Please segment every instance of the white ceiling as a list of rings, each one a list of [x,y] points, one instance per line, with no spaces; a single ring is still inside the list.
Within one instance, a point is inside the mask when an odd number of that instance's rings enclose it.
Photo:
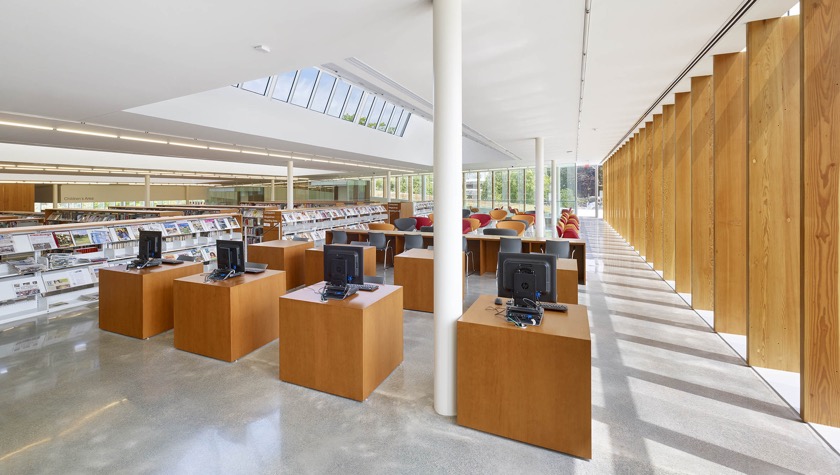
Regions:
[[[289,137],[270,137],[191,121],[145,116],[126,111],[226,87],[231,84],[294,69],[357,58],[414,95],[432,101],[431,1],[425,0],[282,2],[264,0],[224,1],[218,0],[41,2],[16,0],[4,2],[0,19],[0,111],[260,147],[273,147],[390,165],[425,167],[431,159],[399,153],[398,148],[360,150],[330,140],[320,144]],[[528,162],[534,158],[533,137],[546,137],[546,158],[598,164],[739,5],[740,0],[593,0],[581,129],[578,137],[578,100],[585,0],[531,0],[523,3],[506,0],[463,0],[464,124]],[[280,163],[255,156],[220,156],[218,152],[187,149],[161,152],[156,144],[128,144],[53,132],[51,138],[33,131],[0,127],[0,141],[133,153],[209,159],[225,163],[248,162],[274,167]],[[750,20],[780,16],[795,0],[760,0],[751,10]],[[465,145],[465,153],[483,157],[472,162],[500,166],[523,163],[499,153],[485,155]],[[737,30],[716,53],[740,50]],[[257,53],[251,48],[259,43],[271,46],[271,54]],[[276,104],[280,115],[294,106]],[[364,140],[391,140],[373,135],[364,135]],[[420,153],[431,154],[430,143]],[[0,162],[9,159],[0,149]],[[316,120],[337,121],[325,115]]]

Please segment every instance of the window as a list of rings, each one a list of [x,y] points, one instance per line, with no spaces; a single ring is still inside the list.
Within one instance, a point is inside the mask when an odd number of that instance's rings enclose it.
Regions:
[[[320,73],[318,82],[309,108],[312,110],[323,113],[325,112],[332,90],[336,80],[333,76],[322,72]]]
[[[385,131],[395,107],[394,104],[386,103],[381,116],[379,120],[379,124],[376,130]]]
[[[389,134],[395,134],[397,127],[400,118],[403,113],[403,108],[395,106],[393,113],[385,131]]]
[[[303,107],[307,107],[319,72],[317,68],[307,68],[300,71],[290,101],[293,104]]]
[[[525,169],[525,197],[524,210],[526,211],[535,209],[534,201],[535,195],[535,179],[534,168],[529,167]]]
[[[243,82],[241,86],[242,89],[262,95],[266,94],[270,78],[269,77],[259,79]]]
[[[287,102],[298,71],[293,71],[291,72],[285,73],[278,76],[276,81],[272,98],[285,102]]]
[[[434,199],[434,176],[432,175],[426,175],[426,200],[430,200]]]
[[[411,196],[412,201],[418,201],[422,200],[422,182],[423,176],[413,176],[412,179],[413,179],[411,188],[412,190],[412,198]]]
[[[384,197],[384,178],[375,178],[374,181],[374,196],[380,197]]]
[[[405,111],[399,121],[396,131],[396,135],[400,136],[402,137],[404,133],[409,119],[411,115],[408,111]]]
[[[476,207],[478,197],[477,182],[478,180],[477,173],[473,172],[466,172],[464,175],[464,185],[465,183],[464,192],[465,190],[464,199],[464,207]]]
[[[396,195],[396,183],[397,177],[392,177],[389,182],[389,188],[390,194],[387,196],[391,197],[395,197]]]
[[[339,80],[337,85],[336,85],[326,113],[331,116],[336,117],[340,116],[350,89],[350,85],[342,80]]]
[[[342,119],[350,122],[354,121],[363,95],[363,91],[356,87],[352,87],[349,94],[341,116]]]
[[[506,209],[508,202],[508,174],[507,170],[493,171],[493,178],[494,182],[493,187],[493,195],[494,207]]]
[[[492,200],[492,172],[487,171],[478,173],[478,208],[483,212],[489,211],[493,207]]]
[[[370,112],[368,116],[367,125],[370,128],[376,128],[384,106],[386,102],[378,96],[374,100],[373,105]]]
[[[374,100],[374,96],[372,94],[365,92],[364,94],[364,98],[362,103],[362,107],[359,111],[359,118],[358,123],[361,125],[366,125],[368,118],[370,110]]]
[[[524,211],[524,178],[523,169],[512,169],[509,173],[509,196],[510,206],[519,210],[520,211]]]

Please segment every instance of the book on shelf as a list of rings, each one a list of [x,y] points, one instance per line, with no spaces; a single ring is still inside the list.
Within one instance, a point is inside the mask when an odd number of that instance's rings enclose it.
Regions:
[[[54,231],[53,234],[58,248],[64,248],[73,247],[75,243],[74,242],[72,235],[69,231]]]

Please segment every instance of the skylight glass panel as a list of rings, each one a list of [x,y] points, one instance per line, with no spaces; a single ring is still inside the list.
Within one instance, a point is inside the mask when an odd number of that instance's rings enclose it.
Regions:
[[[397,127],[396,134],[402,137],[404,133],[409,119],[411,115],[408,111],[405,111],[400,119]]]
[[[376,128],[385,103],[385,101],[379,97],[376,97],[373,103],[367,122],[367,127],[372,128]]]
[[[298,78],[291,98],[290,103],[303,107],[307,107],[315,85],[319,71],[317,68],[307,68],[299,71]]]
[[[363,95],[363,90],[356,87],[352,87],[348,96],[346,103],[342,112],[341,118],[348,121],[354,121]]]
[[[374,100],[374,96],[372,94],[365,92],[362,107],[359,111],[359,118],[358,123],[362,125],[366,125],[368,118],[370,110]]]
[[[243,82],[241,86],[242,89],[262,95],[266,94],[270,78],[269,77],[259,79]]]
[[[385,131],[388,123],[390,119],[395,107],[393,104],[387,103],[384,108],[381,116],[379,120],[379,124],[376,128],[381,131]]]
[[[336,80],[333,76],[322,72],[319,77],[319,79],[309,108],[318,112],[325,113],[331,93]]]
[[[336,117],[340,116],[347,97],[350,90],[350,85],[343,80],[339,80],[335,88],[326,113],[331,116]]]
[[[395,134],[397,126],[399,122],[401,116],[404,112],[404,109],[400,107],[395,107],[394,111],[388,124],[386,130],[387,134]]]
[[[291,71],[277,76],[277,78],[272,96],[273,98],[284,102],[288,102],[290,93],[297,73],[297,71]]]

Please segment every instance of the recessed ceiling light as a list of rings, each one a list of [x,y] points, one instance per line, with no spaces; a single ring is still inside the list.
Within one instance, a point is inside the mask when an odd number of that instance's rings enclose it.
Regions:
[[[238,149],[225,148],[217,147],[208,147],[209,149],[210,150],[228,152],[239,153],[242,152]]]
[[[254,45],[254,50],[258,52],[265,53],[270,53],[270,47],[269,47],[266,45],[256,45],[255,47]]]
[[[54,129],[61,132],[78,134],[111,138],[117,138],[116,135],[98,132],[73,129],[58,128]]]
[[[125,136],[119,136],[120,139],[136,141],[145,142],[151,143],[166,144],[167,142],[163,140],[159,140],[148,138],[139,137]]]
[[[242,153],[256,155],[267,156],[268,154],[267,152],[257,151],[246,150],[242,150]]]
[[[204,149],[207,149],[208,147],[203,145],[195,144],[182,143],[176,142],[171,142],[170,140],[169,145],[171,145],[185,147]]]
[[[42,126],[30,124],[20,123],[16,122],[0,121],[0,125],[28,128],[44,130],[53,130],[53,128],[51,127]]]

